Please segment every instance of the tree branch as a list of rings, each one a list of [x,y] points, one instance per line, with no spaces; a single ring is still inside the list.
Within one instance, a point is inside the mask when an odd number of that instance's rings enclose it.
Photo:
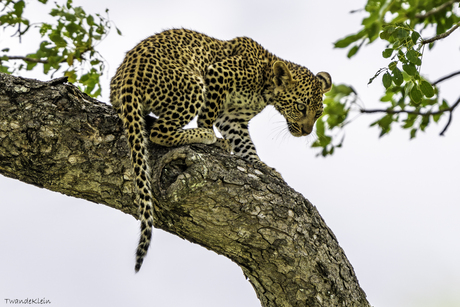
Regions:
[[[47,59],[39,59],[21,56],[8,56],[4,55],[6,56],[2,56],[2,58],[6,58],[6,60],[21,60],[26,62],[30,62],[37,63],[45,64],[49,63],[49,60]],[[93,47],[89,47],[84,50],[80,52],[80,59],[84,60],[84,54],[90,51],[94,51]],[[67,62],[67,58],[65,57],[59,62],[62,63]],[[1,59],[0,57],[0,61],[1,63]]]
[[[422,39],[421,44],[426,44],[434,42],[434,41],[442,39],[448,36],[452,33],[458,28],[460,27],[460,22],[459,22],[448,31],[444,33],[442,33],[436,36],[429,39],[423,40]]]
[[[449,114],[449,118],[447,123],[443,130],[441,131],[440,135],[443,136],[444,136],[444,134],[447,130],[451,123],[453,114],[453,110],[460,104],[460,97],[456,102],[450,109],[451,109]]]
[[[253,286],[263,307],[288,306],[370,306],[350,264],[332,232],[327,226],[314,206],[301,195],[290,188],[267,169],[255,167],[242,159],[228,154],[214,146],[197,145],[175,148],[150,147],[154,194],[160,199],[159,222],[155,226],[226,256],[239,265]],[[92,99],[78,91],[74,86],[65,84],[24,79],[0,73],[0,173],[40,187],[103,204],[137,217],[132,170],[126,138],[122,124],[111,107]],[[155,246],[151,246],[150,254],[155,252]]]
[[[3,56],[8,60],[22,60],[26,62],[40,63],[45,64],[50,62],[47,60],[37,59],[28,57],[20,56]]]
[[[445,112],[451,111],[450,108],[442,110],[434,112],[427,111],[429,112],[412,111],[403,109],[403,110],[382,109],[360,109],[361,114],[362,113],[378,113],[397,114],[401,114],[401,113],[417,115],[422,116],[429,116],[441,114]]]
[[[448,121],[446,125],[440,134],[442,136],[443,136],[450,124],[452,119],[452,114],[456,107],[457,108],[460,103],[460,97],[451,107],[433,112],[430,111],[426,112],[414,111],[406,110],[378,109],[360,109],[361,114],[362,113],[375,113],[398,114],[402,114],[400,113],[411,114],[421,116],[430,116],[442,114],[446,112],[449,112],[449,117]]]
[[[457,75],[460,75],[460,71],[458,71],[443,77],[432,83],[433,86],[441,82],[451,78]]]
[[[416,13],[415,18],[424,19],[428,17],[441,11],[447,7],[455,3],[456,2],[460,2],[459,0],[451,0],[447,2],[446,2],[438,7],[431,10],[424,14],[417,14]]]

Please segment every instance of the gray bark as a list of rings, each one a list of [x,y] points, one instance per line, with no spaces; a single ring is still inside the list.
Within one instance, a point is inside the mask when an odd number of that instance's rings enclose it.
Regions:
[[[157,227],[203,246],[227,257],[239,265],[253,286],[263,306],[370,306],[350,264],[335,237],[313,205],[269,170],[251,164],[214,146],[196,145],[173,148],[165,148],[151,145],[151,164],[154,192],[160,200],[160,218]],[[44,82],[0,74],[0,173],[27,183],[115,208],[137,218],[128,145],[121,122],[110,106],[90,98],[62,80]],[[155,253],[155,246],[151,246],[150,253]]]

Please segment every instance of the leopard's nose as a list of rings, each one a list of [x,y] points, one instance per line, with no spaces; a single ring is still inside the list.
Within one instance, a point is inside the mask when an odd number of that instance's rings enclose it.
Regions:
[[[302,126],[302,135],[308,135],[312,132],[312,128],[314,127],[311,126]]]

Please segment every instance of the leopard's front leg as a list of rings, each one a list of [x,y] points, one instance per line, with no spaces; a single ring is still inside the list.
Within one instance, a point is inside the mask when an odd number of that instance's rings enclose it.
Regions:
[[[220,76],[222,69],[227,64],[223,63],[215,63],[208,67],[205,79],[206,91],[204,96],[205,98],[205,103],[198,112],[198,128],[213,129],[214,124],[215,124],[227,96],[227,84],[228,80],[222,76]],[[218,138],[214,144],[219,147],[231,153],[231,146],[228,140],[224,139]]]
[[[229,141],[234,154],[243,158],[258,166],[268,169],[276,176],[281,179],[283,179],[280,173],[273,168],[268,166],[261,160],[257,154],[255,146],[249,134],[248,127],[248,122],[244,117],[239,117],[234,114],[223,114],[216,120],[216,126],[223,137]]]

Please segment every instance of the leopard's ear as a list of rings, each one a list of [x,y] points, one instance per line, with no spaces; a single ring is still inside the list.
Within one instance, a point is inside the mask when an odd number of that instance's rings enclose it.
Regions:
[[[291,73],[285,63],[281,61],[276,61],[273,65],[273,70],[274,76],[273,81],[276,87],[280,88],[287,88],[295,81],[293,81]]]
[[[325,72],[319,72],[316,76],[321,83],[322,87],[322,92],[325,93],[331,90],[332,84],[331,77],[329,73]]]

